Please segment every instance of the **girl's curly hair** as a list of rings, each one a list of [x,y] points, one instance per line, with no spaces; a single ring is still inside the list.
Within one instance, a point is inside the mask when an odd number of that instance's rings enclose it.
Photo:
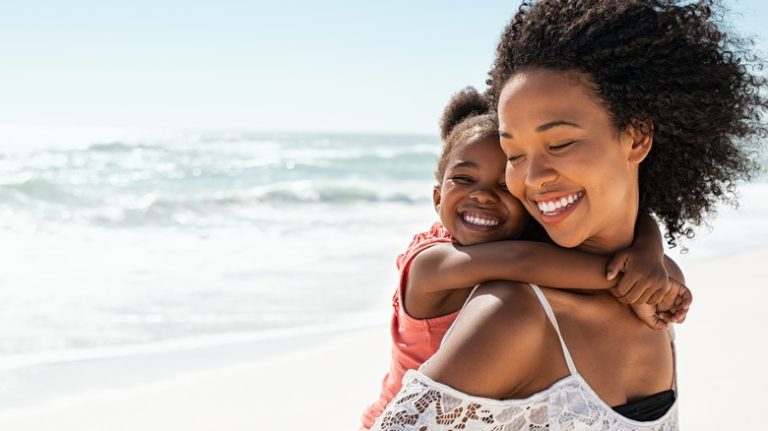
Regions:
[[[543,0],[536,2],[524,2],[502,34],[493,68],[488,75],[489,95],[496,103],[504,85],[513,74],[527,68],[538,67],[587,74],[590,89],[611,115],[617,131],[633,124],[654,137],[653,149],[641,165],[639,178],[640,210],[654,213],[665,225],[669,244],[675,247],[677,238],[694,236],[693,228],[714,212],[718,200],[735,204],[735,186],[738,181],[749,179],[758,167],[749,154],[768,133],[763,118],[768,107],[765,94],[766,79],[759,75],[763,67],[762,60],[748,51],[754,44],[749,40],[729,36],[718,26],[716,14],[722,9],[716,0],[691,2],[652,0]]]
[[[440,129],[440,135],[443,141],[443,145],[435,173],[438,184],[442,182],[449,156],[458,143],[490,137],[498,136],[498,123],[496,114],[491,110],[491,102],[485,95],[481,94],[473,87],[466,87],[453,95],[444,110],[439,123]]]

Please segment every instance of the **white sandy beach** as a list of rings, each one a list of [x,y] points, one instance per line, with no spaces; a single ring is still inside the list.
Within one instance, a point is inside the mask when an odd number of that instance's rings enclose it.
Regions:
[[[387,341],[386,327],[326,336],[321,346],[288,352],[248,365],[227,368],[195,377],[119,391],[107,391],[52,406],[6,415],[0,419],[1,430],[190,430],[247,430],[262,429],[289,430],[326,429],[330,430],[353,429],[358,425],[358,418],[368,398],[374,395],[378,382],[378,374],[386,367]]]
[[[288,350],[244,365],[222,369],[190,378],[118,391],[96,393],[66,403],[0,416],[0,429],[17,431],[36,430],[80,431],[125,430],[242,430],[265,429],[296,430],[356,430],[361,409],[375,396],[380,378],[387,365],[388,343],[386,321],[380,327],[322,335],[297,337],[297,346],[311,338],[313,346]],[[768,278],[768,249],[682,265],[695,292],[695,303],[687,322],[678,328],[679,375],[682,429],[690,430],[759,429],[763,420],[761,410],[768,388],[768,373],[763,369],[768,361],[768,337],[763,333],[768,323],[762,309],[768,301],[768,294],[759,281]]]

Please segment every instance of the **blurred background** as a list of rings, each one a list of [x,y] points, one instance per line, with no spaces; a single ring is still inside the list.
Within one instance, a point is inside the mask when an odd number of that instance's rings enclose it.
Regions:
[[[274,341],[299,334],[322,334],[384,325],[395,280],[394,259],[414,235],[435,220],[431,202],[432,173],[440,145],[436,123],[452,92],[470,84],[482,89],[500,31],[516,9],[517,2],[390,2],[154,1],[114,2],[74,0],[66,3],[49,1],[0,2],[0,228],[0,417],[90,394],[192,375],[204,370],[250,362],[281,349]],[[703,228],[680,261],[704,261],[765,245],[768,186],[764,175],[744,187],[741,210],[723,209],[712,233]],[[758,50],[768,51],[768,4],[744,0],[729,2],[729,26],[756,40]]]

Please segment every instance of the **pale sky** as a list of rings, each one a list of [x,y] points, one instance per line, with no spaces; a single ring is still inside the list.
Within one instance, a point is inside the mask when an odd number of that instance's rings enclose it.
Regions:
[[[0,1],[0,51],[4,58],[0,67],[0,124],[63,125],[110,127],[315,132],[436,133],[436,121],[451,93],[467,85],[483,86],[500,32],[517,7],[520,1],[451,2],[394,0],[374,2],[352,1],[154,0],[118,1]],[[727,2],[733,9],[731,20],[740,33],[754,35],[763,47],[767,46],[768,1],[744,0]]]

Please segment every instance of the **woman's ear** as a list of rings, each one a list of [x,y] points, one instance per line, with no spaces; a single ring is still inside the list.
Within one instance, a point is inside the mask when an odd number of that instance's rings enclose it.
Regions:
[[[435,210],[435,211],[439,213],[439,207],[441,199],[440,186],[439,184],[433,187],[433,203]]]
[[[647,156],[652,148],[653,140],[653,123],[649,120],[633,120],[627,128],[627,138],[631,141],[629,149],[628,159],[631,163],[638,164],[642,162]]]

